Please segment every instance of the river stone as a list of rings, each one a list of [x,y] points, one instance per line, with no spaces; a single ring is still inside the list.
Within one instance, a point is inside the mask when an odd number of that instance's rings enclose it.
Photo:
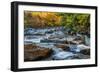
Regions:
[[[69,45],[67,44],[56,44],[54,45],[58,48],[61,48],[62,50],[69,51]]]

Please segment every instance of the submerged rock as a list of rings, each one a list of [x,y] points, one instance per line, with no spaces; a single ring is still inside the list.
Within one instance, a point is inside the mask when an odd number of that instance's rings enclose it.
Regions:
[[[78,45],[70,45],[69,48],[70,46],[70,51],[76,53],[80,52],[80,49],[76,46]]]

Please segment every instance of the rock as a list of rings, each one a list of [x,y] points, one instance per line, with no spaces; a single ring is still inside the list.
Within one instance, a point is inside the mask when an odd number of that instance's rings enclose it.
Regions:
[[[35,30],[32,28],[27,28],[25,29],[24,30],[24,35],[29,35],[33,34]]]
[[[69,44],[74,45],[78,44],[74,41],[69,41]]]
[[[39,50],[35,50],[25,51],[24,57],[26,62],[27,61],[33,60],[31,61],[35,60],[39,60],[49,57],[51,53],[51,50],[49,49],[41,49],[43,50],[37,49]]]
[[[82,40],[82,36],[77,36],[74,40],[74,41],[81,40]]]
[[[34,45],[25,45],[24,50],[25,48],[24,53],[24,61],[32,61],[41,60],[50,56],[52,52],[52,50],[48,48],[41,47]]]
[[[47,34],[51,34],[55,31],[52,30],[49,30],[49,31],[44,32]]]
[[[81,42],[88,46],[90,46],[90,37],[89,37],[86,35],[82,35],[82,37],[81,35],[79,39],[78,37],[74,40],[78,40],[76,41],[80,40],[83,41]]]
[[[24,41],[25,46],[26,45],[30,44],[29,45],[33,43],[30,41]]]
[[[85,35],[85,44],[89,46],[90,46],[90,38],[89,37]]]
[[[89,59],[90,57],[90,55],[86,55],[79,53],[78,55],[77,53],[77,58],[80,59]]]
[[[34,44],[27,44],[29,45],[24,45],[24,49],[25,51],[35,49],[39,47]]]
[[[56,44],[54,45],[58,48],[61,48],[62,50],[69,51],[69,45],[67,44]]]
[[[70,44],[71,44],[75,45],[84,43],[83,39],[81,38],[83,37],[77,36],[76,38],[71,41],[70,40]]]
[[[82,44],[84,42],[82,40],[79,40],[75,41],[70,41],[70,44],[77,45],[78,44]]]
[[[90,49],[88,47],[87,49],[82,50],[79,52],[85,55],[90,55]]]
[[[42,37],[38,36],[35,36],[31,37],[25,36],[24,38],[24,42],[29,42],[36,43],[40,43],[40,40],[44,38],[41,36]]]
[[[24,31],[24,35],[45,35],[45,33],[46,29],[40,29],[30,28],[26,28]]]
[[[60,60],[71,59],[76,55],[71,52],[67,52],[63,51],[61,52],[60,52],[54,55],[53,58],[55,60]]]
[[[55,38],[62,38],[66,35],[61,31],[54,31],[51,35],[50,37]]]
[[[59,40],[55,39],[41,39],[40,43],[67,43],[67,41],[65,40],[57,39]]]
[[[87,55],[90,55],[90,47],[88,46],[86,46],[82,44],[77,46],[80,50],[80,53]]]
[[[71,51],[76,53],[80,53],[88,55],[90,55],[90,47],[88,46],[86,46],[82,44],[78,45],[71,45],[69,46],[70,50]]]

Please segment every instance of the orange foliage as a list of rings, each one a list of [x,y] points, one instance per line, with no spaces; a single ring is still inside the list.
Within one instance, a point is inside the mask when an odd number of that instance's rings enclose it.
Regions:
[[[60,26],[61,18],[61,17],[56,15],[56,13],[50,12],[33,12],[25,11],[24,15],[25,13],[25,21],[24,19],[25,25],[33,27],[41,27],[44,28],[42,27],[55,26]]]

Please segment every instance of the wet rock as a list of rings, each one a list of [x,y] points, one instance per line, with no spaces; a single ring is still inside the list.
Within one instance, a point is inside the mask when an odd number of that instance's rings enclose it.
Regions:
[[[45,34],[51,34],[55,31],[52,30],[48,30],[50,31],[46,31]]]
[[[29,35],[33,34],[35,30],[32,28],[27,28],[25,29],[24,30],[24,35]]]
[[[90,47],[82,44],[77,46],[80,50],[80,54],[81,53],[85,55],[90,55]]]
[[[88,47],[87,49],[82,50],[79,52],[85,55],[90,55],[90,49]]]
[[[49,35],[48,39],[59,39],[57,40],[61,39],[59,40],[64,39],[65,36],[53,35]]]
[[[80,36],[76,36],[78,37],[74,40],[76,41],[81,40],[82,42],[83,43],[88,46],[90,46],[90,37],[89,37],[86,35],[82,35]]]
[[[24,38],[24,42],[29,42],[36,43],[40,43],[40,40],[44,37],[36,36],[25,36]]]
[[[66,40],[62,40],[58,39],[59,40],[55,39],[41,39],[41,41],[39,42],[44,43],[67,43],[67,41]]]
[[[54,31],[50,36],[50,38],[64,38],[65,34],[61,31]]]
[[[78,36],[76,37],[71,41],[70,40],[70,44],[76,45],[84,43],[83,39],[81,38],[83,37]]]
[[[24,50],[26,51],[38,48],[39,47],[34,44],[27,44],[29,45],[24,45]]]
[[[32,44],[32,42],[30,41],[24,41],[24,43],[25,45],[30,44]]]
[[[85,35],[85,44],[89,46],[90,46],[90,38],[89,37]]]
[[[74,40],[74,41],[81,40],[82,40],[82,36],[77,36]]]
[[[90,47],[82,44],[78,45],[71,45],[69,46],[70,50],[71,51],[76,53],[80,53],[79,52],[83,54],[90,55]]]
[[[80,59],[89,59],[90,57],[90,55],[86,55],[79,53],[78,55],[77,53],[77,58]]]
[[[71,59],[76,55],[71,52],[67,52],[63,51],[61,52],[60,52],[54,55],[53,58],[55,60],[60,60]]]
[[[56,44],[54,45],[58,48],[61,48],[62,50],[69,51],[69,45],[67,44]]]
[[[23,38],[28,39],[33,39],[38,37],[31,35],[30,36],[26,36]]]
[[[25,45],[24,50],[24,61],[32,61],[41,60],[50,56],[52,52],[52,50],[48,48],[41,47],[34,45]]]
[[[67,36],[66,40],[69,42],[71,41],[75,41],[73,40],[77,37],[75,36]]]
[[[70,44],[77,45],[78,44],[82,44],[84,42],[81,40],[74,41],[76,40],[72,41],[70,41]]]

